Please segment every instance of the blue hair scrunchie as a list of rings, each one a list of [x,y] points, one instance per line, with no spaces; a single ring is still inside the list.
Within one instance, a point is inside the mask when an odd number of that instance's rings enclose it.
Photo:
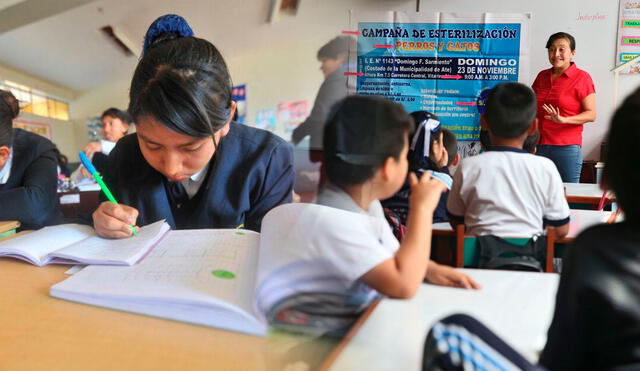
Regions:
[[[157,38],[162,35],[172,33],[179,37],[187,37],[194,36],[194,32],[184,18],[175,14],[166,14],[156,19],[149,27],[145,36],[143,50],[142,54],[144,55],[152,45]]]

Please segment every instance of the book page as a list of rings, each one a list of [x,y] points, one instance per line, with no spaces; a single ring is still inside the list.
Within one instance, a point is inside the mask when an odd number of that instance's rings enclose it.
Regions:
[[[66,224],[49,227],[46,227],[39,230],[16,237],[0,243],[0,255],[18,255],[25,256],[35,264],[42,265],[47,254],[67,246],[95,235],[93,228],[89,226],[77,224]]]
[[[258,254],[259,234],[251,231],[223,230],[180,230],[169,232],[144,260],[135,266],[123,267],[89,266],[52,288],[52,292],[62,292],[95,297],[104,297],[116,302],[157,303],[161,302],[203,305],[211,304],[237,311],[234,307],[238,307],[249,315],[253,316],[253,299],[255,287],[255,273]]]
[[[91,237],[85,239],[70,245],[51,254],[54,257],[73,260],[85,264],[100,264],[133,265],[169,230],[169,225],[162,220],[140,228],[137,236],[121,239],[108,239],[97,236],[94,231]]]

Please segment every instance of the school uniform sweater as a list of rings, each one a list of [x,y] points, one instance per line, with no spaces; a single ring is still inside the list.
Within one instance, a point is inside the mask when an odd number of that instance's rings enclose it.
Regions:
[[[294,178],[292,147],[280,138],[266,131],[238,124],[232,123],[228,134],[222,138],[208,166],[206,179],[194,197],[178,206],[170,195],[166,178],[147,163],[141,152],[136,134],[131,134],[121,139],[109,156],[104,173],[105,182],[120,203],[136,208],[139,212],[137,225],[143,226],[165,218],[172,229],[234,228],[241,224],[248,229],[259,231],[263,215],[274,207],[291,201]]]
[[[62,223],[63,217],[58,207],[57,190],[57,161],[58,151],[50,140],[38,135],[19,129],[14,129],[12,148],[12,162],[9,178],[5,184],[0,184],[0,220],[19,220],[22,225],[21,229],[37,229],[44,226]]]

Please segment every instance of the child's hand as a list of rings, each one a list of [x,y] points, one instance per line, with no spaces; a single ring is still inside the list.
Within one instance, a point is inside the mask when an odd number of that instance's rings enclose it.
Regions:
[[[468,289],[481,289],[482,287],[469,276],[449,266],[441,265],[431,261],[428,267],[425,279],[430,283],[443,286],[458,287]]]
[[[419,180],[415,174],[412,171],[409,175],[409,181],[411,189],[410,204],[410,208],[424,208],[431,213],[436,207],[441,195],[447,188],[445,184],[441,181],[431,177],[431,173],[427,172],[422,174]]]
[[[99,236],[107,238],[123,238],[132,236],[132,230],[130,226],[134,225],[139,214],[138,210],[126,205],[117,204],[107,201],[101,203],[97,210],[93,214],[94,228]],[[138,226],[134,228],[138,231]]]

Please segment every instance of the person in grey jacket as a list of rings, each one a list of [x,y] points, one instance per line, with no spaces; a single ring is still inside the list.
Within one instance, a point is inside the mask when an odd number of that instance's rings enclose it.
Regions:
[[[330,41],[319,49],[317,55],[317,59],[321,64],[320,68],[325,77],[316,97],[311,113],[308,118],[295,129],[292,134],[292,141],[295,146],[306,137],[310,137],[309,150],[322,150],[323,136],[324,127],[332,106],[338,101],[347,96],[352,89],[349,85],[348,77],[343,73],[347,71],[348,54],[351,46],[355,44],[355,39],[350,36],[338,36]]]

